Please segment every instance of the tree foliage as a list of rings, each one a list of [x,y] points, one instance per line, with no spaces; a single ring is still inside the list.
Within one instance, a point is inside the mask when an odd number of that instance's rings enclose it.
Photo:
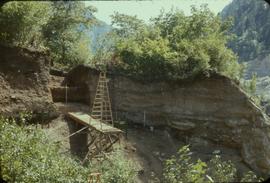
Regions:
[[[43,2],[16,1],[12,2],[7,2],[0,10],[0,42],[3,44],[25,46],[34,46],[42,44],[41,33],[41,26],[47,23],[49,17],[48,13],[50,8],[49,2]]]
[[[43,34],[46,41],[46,45],[50,50],[54,60],[59,63],[63,65],[73,64],[86,62],[90,59],[90,39],[86,37],[86,32],[91,26],[95,21],[93,14],[96,10],[96,9],[90,6],[86,8],[83,2],[73,1],[58,1],[52,3],[52,7],[50,17],[47,24],[43,26]],[[81,53],[84,57],[80,56]],[[85,41],[88,39],[89,41]]]
[[[143,80],[148,79],[154,80],[181,79],[189,78],[208,71],[213,71],[222,73],[233,78],[238,78],[240,75],[240,67],[236,60],[236,56],[231,50],[226,47],[226,43],[231,38],[227,31],[231,24],[230,20],[222,22],[219,16],[216,16],[205,6],[198,8],[193,7],[190,16],[185,16],[183,12],[176,10],[171,10],[169,13],[161,12],[159,16],[150,20],[150,24],[147,24],[135,16],[131,16],[120,14],[112,15],[113,23],[116,27],[114,31],[119,37],[115,47],[115,54],[121,62],[118,66],[124,72],[129,75]]]
[[[108,159],[105,159],[102,163],[98,162],[92,162],[92,166],[90,167],[94,167],[94,170],[98,172],[103,172],[102,175],[102,181],[105,183],[136,183],[135,179],[138,171],[137,170],[137,166],[134,162],[128,161],[127,161],[123,152],[119,150],[113,152]]]
[[[267,3],[262,0],[255,1],[253,0],[234,0],[228,6],[224,8],[221,14],[224,19],[229,17],[233,17],[234,23],[230,31],[231,32],[237,35],[237,37],[229,42],[229,47],[233,49],[233,51],[239,55],[239,61],[244,61],[244,62],[252,60],[258,57],[258,56],[262,56],[269,55],[270,51],[270,39],[269,35],[270,31],[270,24],[269,20],[270,16],[270,7]]]
[[[0,43],[4,44],[27,47],[33,47],[37,49],[48,50],[56,66],[63,66],[70,67],[80,63],[84,63],[89,62],[91,56],[90,43],[90,39],[87,34],[90,28],[95,22],[93,14],[97,10],[91,6],[85,7],[84,2],[76,1],[39,2],[25,1],[15,1],[6,3],[0,10]]]
[[[223,182],[257,182],[262,181],[262,178],[257,177],[254,173],[250,171],[244,174],[242,178],[238,179],[237,175],[237,171],[234,165],[231,161],[222,161],[220,156],[217,155],[212,158],[208,164],[204,162],[199,159],[194,163],[191,158],[191,154],[190,150],[188,146],[183,146],[178,152],[177,157],[173,156],[172,158],[167,160],[165,165],[164,172],[164,183],[178,183],[193,182],[200,183]]]

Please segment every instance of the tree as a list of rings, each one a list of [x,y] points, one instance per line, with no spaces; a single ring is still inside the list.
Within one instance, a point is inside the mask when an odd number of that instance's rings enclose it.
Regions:
[[[83,2],[75,1],[40,2],[34,2],[28,1],[24,2],[18,1],[6,3],[0,10],[0,41],[2,44],[26,47],[33,47],[37,49],[49,49],[52,59],[55,63],[59,63],[63,66],[71,66],[80,63],[84,63],[90,60],[91,55],[90,48],[90,39],[86,34],[88,30],[95,21],[93,13],[97,10],[91,6],[86,8]]]
[[[230,20],[222,22],[219,16],[214,15],[205,5],[198,9],[193,7],[190,16],[186,16],[181,11],[173,10],[167,13],[161,12],[159,16],[153,19],[147,24],[133,16],[129,16],[116,13],[113,17],[113,24],[117,26],[114,31],[118,36],[115,46],[115,54],[121,63],[117,66],[123,72],[133,77],[143,80],[154,80],[183,79],[193,77],[203,73],[212,72],[218,72],[226,75],[232,78],[240,78],[240,67],[236,60],[236,56],[231,50],[226,47],[226,43],[231,37],[228,32],[231,22]]]
[[[251,80],[249,84],[249,86],[250,94],[254,96],[256,92],[256,87],[257,79],[257,75],[254,73],[253,72]]]
[[[101,70],[104,70],[109,69],[113,67],[115,63],[114,56],[114,44],[116,40],[117,39],[115,34],[113,33],[115,32],[110,32],[102,36],[98,37],[97,41],[96,41],[94,49],[95,49],[95,53],[91,60],[90,65],[94,68]]]
[[[42,41],[41,26],[47,23],[49,17],[48,13],[50,8],[49,2],[26,2],[12,1],[14,2],[9,2],[4,5],[0,10],[0,43],[8,45],[15,45],[27,47],[39,47],[43,44]]]
[[[90,47],[89,42],[82,41],[87,39],[86,34],[86,30],[88,30],[95,21],[93,14],[96,10],[96,9],[90,6],[86,8],[83,2],[75,1],[58,1],[52,3],[52,9],[50,18],[47,24],[43,28],[43,34],[46,41],[46,46],[50,49],[53,59],[57,62],[64,65],[72,65],[80,60],[80,62],[85,62],[89,59],[88,54],[86,58],[78,57],[74,59],[78,53],[80,54],[82,53],[80,49],[74,49],[74,45],[81,45],[81,49],[83,46],[85,52],[90,52]]]

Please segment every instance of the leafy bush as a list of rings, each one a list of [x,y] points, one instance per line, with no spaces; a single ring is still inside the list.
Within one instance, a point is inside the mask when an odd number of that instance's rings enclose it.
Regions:
[[[64,1],[51,2],[11,1],[13,2],[8,2],[3,5],[0,10],[0,44],[32,48],[49,51],[55,67],[66,69],[76,65],[89,62],[91,55],[90,44],[88,32],[95,21],[93,14],[96,10],[94,7],[90,6],[86,7],[83,2],[75,1]]]
[[[234,182],[236,177],[236,169],[234,165],[231,161],[226,161],[222,162],[221,159],[221,158],[218,154],[211,159],[209,163],[209,167],[207,172],[212,179],[216,181],[214,182]]]
[[[158,17],[151,20],[149,25],[133,16],[129,16],[121,14],[114,14],[112,23],[118,27],[113,30],[118,37],[115,46],[115,54],[120,62],[117,66],[119,70],[127,75],[142,80],[156,80],[183,79],[193,77],[199,74],[206,73],[210,71],[222,73],[230,77],[238,79],[240,76],[241,68],[237,61],[237,57],[231,50],[226,47],[226,43],[232,37],[228,34],[228,30],[231,24],[230,20],[222,22],[219,16],[214,15],[205,5],[199,9],[192,7],[192,12],[190,16],[185,16],[183,12],[179,11],[171,11],[167,13],[162,12]]]
[[[135,178],[137,174],[136,164],[134,166],[134,162],[128,161],[125,159],[124,155],[121,151],[117,151],[108,156],[106,160],[105,158],[101,163],[99,162],[92,163],[92,167],[95,167],[96,171],[101,172],[103,172],[102,177],[102,181],[105,183],[135,183]]]
[[[83,166],[72,157],[58,153],[60,149],[59,144],[51,142],[45,135],[43,131],[32,126],[24,126],[25,119],[20,120],[20,125],[16,124],[15,120],[8,120],[1,117],[0,120],[0,153],[1,173],[1,177],[5,180],[9,182],[31,183],[38,182],[69,183],[73,183],[77,182],[84,183],[88,182],[89,175],[97,170],[100,172],[104,183],[113,183],[117,182],[130,183],[134,180],[135,172],[132,164],[128,161],[120,154],[110,156],[100,164],[91,164],[88,166]]]
[[[13,2],[9,2],[4,5],[0,10],[0,43],[5,44],[24,46],[33,46],[35,45],[39,47],[43,42],[41,32],[41,28],[48,20],[49,15],[48,14],[51,5],[47,2],[30,2],[32,1],[24,2],[15,1]]]
[[[257,75],[253,73],[251,80],[244,80],[242,81],[241,86],[249,95],[254,96],[255,96],[256,92],[257,76]]]
[[[256,105],[263,108],[261,104],[264,100],[264,96],[263,95],[259,95],[255,92],[257,92],[257,75],[253,73],[252,78],[250,80],[246,80],[242,79],[240,83],[240,86],[253,101]]]
[[[168,183],[176,183],[195,182],[199,183],[210,182],[238,182],[236,174],[236,169],[234,165],[231,161],[221,161],[220,156],[216,156],[210,160],[208,164],[204,162],[199,159],[195,162],[192,162],[191,158],[191,154],[190,150],[188,146],[183,146],[178,152],[177,157],[173,156],[171,159],[167,160],[165,165],[164,172],[164,181]],[[250,171],[241,177],[241,182],[258,182],[263,180],[257,177],[253,172]]]
[[[1,122],[0,131],[1,132],[0,139],[1,168],[3,179],[9,182],[25,182],[29,183],[38,182],[53,182],[57,183],[64,182],[87,182],[88,175],[90,170],[83,167],[78,163],[69,157],[64,157],[59,154],[59,146],[49,141],[40,129],[36,129],[32,126],[27,127],[23,125],[21,126],[17,125],[14,120],[6,120],[1,117],[0,124]]]

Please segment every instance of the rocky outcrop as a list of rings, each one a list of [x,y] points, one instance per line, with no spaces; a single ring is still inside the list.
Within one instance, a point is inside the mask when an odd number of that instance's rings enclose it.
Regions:
[[[48,87],[49,79],[49,60],[44,53],[39,52],[21,48],[12,47],[0,46],[0,50],[1,54],[0,59],[0,86],[1,90],[0,95],[0,114],[10,116],[17,116],[20,111],[32,111],[35,117],[40,120],[44,120],[54,118],[57,114],[56,109],[53,104],[50,92]]]
[[[241,154],[244,161],[254,170],[265,175],[270,172],[270,128],[269,119],[247,96],[235,83],[226,77],[218,74],[214,74],[210,77],[198,77],[192,80],[164,83],[143,83],[120,76],[110,75],[110,93],[112,100],[114,117],[117,119],[123,119],[131,121],[135,123],[145,123],[152,126],[163,125],[170,126],[178,131],[179,134],[183,136],[202,139],[217,143],[223,146],[235,149]],[[98,72],[82,65],[71,71],[66,78],[67,85],[74,87],[87,86],[87,91],[90,95],[90,105],[92,105],[98,78]]]

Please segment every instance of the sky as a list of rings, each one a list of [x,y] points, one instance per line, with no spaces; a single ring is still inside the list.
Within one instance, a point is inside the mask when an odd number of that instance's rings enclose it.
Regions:
[[[190,15],[190,5],[200,6],[202,4],[207,4],[211,11],[217,14],[219,12],[227,5],[233,0],[151,0],[149,1],[85,1],[86,6],[91,5],[97,8],[99,12],[95,13],[96,18],[103,21],[108,24],[111,24],[111,20],[110,15],[114,14],[114,12],[117,12],[129,15],[137,15],[138,18],[142,19],[147,22],[151,17],[155,17],[159,14],[161,9],[168,11],[173,7],[182,10],[186,15]]]

